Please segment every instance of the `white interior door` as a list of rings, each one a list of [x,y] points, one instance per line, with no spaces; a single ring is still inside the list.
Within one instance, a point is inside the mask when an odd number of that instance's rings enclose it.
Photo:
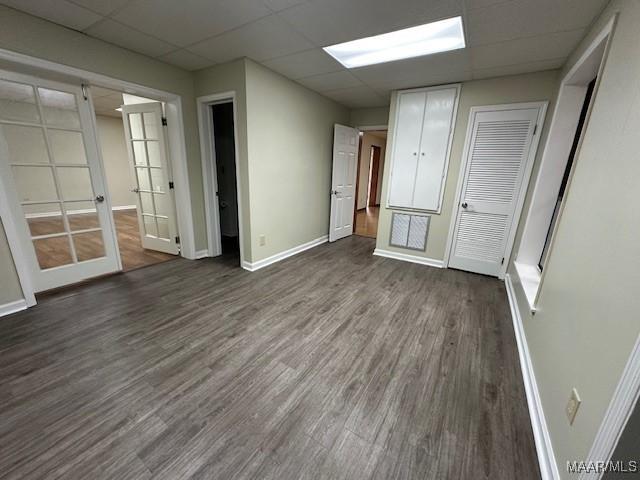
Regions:
[[[42,80],[38,78],[0,71],[0,171],[12,214],[26,252],[28,268],[36,292],[58,287],[119,270],[117,244],[112,226],[111,216],[105,196],[105,184],[98,154],[98,148],[92,125],[92,112],[80,86]]]
[[[132,190],[137,196],[137,213],[141,240],[143,248],[174,254],[179,253],[179,241],[172,179],[168,156],[168,151],[163,123],[162,106],[160,102],[123,105],[122,112],[132,181],[133,185]]]
[[[358,150],[358,131],[353,128],[337,124],[334,127],[334,136],[333,159],[329,240],[334,241],[353,234],[353,220],[355,204],[355,188]]]
[[[507,243],[514,221],[514,216],[526,169],[533,156],[531,151],[534,132],[540,108],[490,110],[474,112],[470,129],[464,174],[453,235],[449,266],[455,268],[493,276],[500,276],[506,253]]]

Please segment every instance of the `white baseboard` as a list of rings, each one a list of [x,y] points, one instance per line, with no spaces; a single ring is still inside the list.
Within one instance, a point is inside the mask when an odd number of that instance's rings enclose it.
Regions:
[[[22,299],[16,301],[10,302],[0,306],[0,317],[14,313],[20,311],[27,309],[28,306],[26,300]]]
[[[26,214],[25,217],[29,219],[34,218],[43,218],[50,217],[61,216],[61,211],[56,212],[34,213]],[[78,214],[95,213],[97,209],[93,208],[86,209],[68,210],[66,214]],[[112,207],[112,211],[130,210],[137,209],[136,205],[125,205],[123,206],[116,206]]]
[[[560,477],[541,401],[528,346],[513,284],[508,273],[505,277],[505,283],[512,316],[513,323],[527,400],[530,417],[542,480],[559,480]]]
[[[209,256],[208,249],[203,249],[205,250],[200,250],[195,252],[195,259],[199,259],[204,258]]]
[[[243,261],[242,268],[252,272],[287,258],[304,251],[325,243],[328,241],[328,235],[325,235],[309,242],[305,243],[263,259],[252,263],[247,261]]]
[[[396,252],[382,249],[376,248],[373,253],[374,255],[398,260],[425,265],[438,268],[444,268],[444,262],[440,260],[414,255]]]

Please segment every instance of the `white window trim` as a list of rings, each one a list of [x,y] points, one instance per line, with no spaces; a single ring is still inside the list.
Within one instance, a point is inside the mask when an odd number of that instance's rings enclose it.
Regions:
[[[441,213],[446,183],[450,161],[453,138],[455,130],[462,83],[456,83],[429,87],[424,87],[411,89],[399,90],[396,92],[396,96],[393,126],[394,131],[392,137],[387,136],[387,142],[386,151],[391,150],[390,160],[389,179],[385,204],[385,208],[389,210],[430,213],[440,215]],[[398,125],[400,95],[408,93],[436,91],[451,88],[456,88],[456,93],[451,122],[445,161],[441,183],[439,202],[437,210],[429,210],[416,208],[392,206],[389,201],[391,193],[391,186],[395,156],[396,132]]]
[[[539,127],[533,136],[528,157],[526,161],[525,169],[508,236],[504,256],[506,260],[501,268],[497,278],[504,279],[506,273],[523,207],[527,189],[532,172],[535,158],[544,124],[548,102],[532,102],[508,104],[492,105],[471,107],[470,110],[460,168],[449,229],[445,251],[444,264],[448,268],[452,252],[455,228],[458,216],[458,208],[466,173],[473,128],[476,114],[480,112],[506,110],[537,108],[539,113],[536,122]]]
[[[514,266],[517,273],[531,312],[535,313],[541,289],[547,269],[541,272],[538,265],[553,213],[550,199],[556,200],[560,184],[574,137],[589,81],[597,75],[592,101],[586,116],[582,132],[586,132],[591,112],[601,78],[609,47],[609,41],[616,17],[613,17],[594,39],[579,59],[575,62],[561,81],[558,95],[531,201]],[[554,230],[549,243],[547,259],[551,259],[558,226],[561,221],[567,194],[559,208]],[[567,190],[569,190],[582,145],[582,137],[576,149],[573,166],[568,179]]]

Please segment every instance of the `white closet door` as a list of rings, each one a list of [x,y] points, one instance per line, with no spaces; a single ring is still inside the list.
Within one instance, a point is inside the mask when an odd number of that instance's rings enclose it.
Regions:
[[[413,188],[415,184],[415,180],[425,106],[426,92],[421,92],[399,93],[397,121],[395,128],[392,171],[390,185],[389,206],[396,207],[411,208],[413,203]]]
[[[453,237],[452,250],[449,262],[450,267],[493,276],[499,276],[504,259],[507,241],[512,226],[515,209],[522,186],[522,181],[527,164],[531,159],[530,151],[535,127],[539,112],[538,108],[475,112],[471,128],[471,136],[465,166],[465,171]]]
[[[440,201],[451,130],[455,101],[457,92],[457,88],[441,89],[427,92],[426,104],[418,162],[413,199],[413,207],[417,209],[437,211],[440,206]]]

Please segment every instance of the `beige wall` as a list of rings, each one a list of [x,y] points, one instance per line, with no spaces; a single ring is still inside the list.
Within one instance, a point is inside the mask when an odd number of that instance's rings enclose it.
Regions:
[[[9,247],[1,220],[0,221],[0,306],[23,298],[22,292]]]
[[[111,199],[112,207],[127,206],[136,205],[136,195],[130,191],[133,184],[130,177],[129,162],[125,140],[123,123],[120,118],[98,115],[97,120],[98,133],[105,171],[107,185]]]
[[[640,241],[640,224],[635,213],[640,172],[640,159],[638,155],[638,133],[640,129],[640,56],[637,49],[640,44],[640,1],[623,0],[611,2],[594,26],[588,38],[572,56],[569,66],[581,55],[589,41],[616,12],[620,13],[589,121],[584,132],[584,141],[574,163],[574,173],[565,197],[565,205],[546,267],[535,316],[531,316],[512,263],[509,272],[516,282],[516,291],[543,407],[562,478],[569,478],[564,468],[566,460],[584,460],[590,449],[624,367],[640,331]],[[563,411],[572,387],[577,388],[583,400],[573,426],[569,426]]]
[[[350,124],[355,127],[372,126],[386,126],[389,118],[389,107],[383,107],[354,109],[350,113]]]
[[[382,176],[384,168],[385,151],[386,143],[386,139],[369,132],[364,132],[362,136],[362,141],[360,153],[360,168],[358,180],[358,188],[357,209],[364,209],[367,205],[368,188],[371,146],[379,146],[381,149],[381,155],[378,176],[378,180],[377,201],[379,202],[381,195]]]
[[[345,124],[349,122],[349,111],[344,107],[274,72],[251,61],[247,61],[247,119],[252,248],[252,261],[257,261],[328,234],[333,140],[333,127],[335,123]],[[259,246],[259,235],[266,235],[266,245]]]
[[[558,70],[466,82],[462,84],[447,176],[445,182],[443,202],[440,215],[432,213],[426,251],[422,252],[389,246],[391,215],[393,211],[385,207],[387,197],[388,181],[390,174],[390,159],[393,146],[393,136],[396,94],[392,94],[389,122],[387,153],[385,165],[380,213],[376,248],[415,255],[437,260],[443,260],[445,252],[453,207],[455,203],[455,195],[460,169],[470,110],[474,106],[490,105],[537,101],[551,101],[556,95]],[[550,115],[548,113],[541,144],[543,144]],[[537,164],[542,151],[541,147],[536,158]]]

